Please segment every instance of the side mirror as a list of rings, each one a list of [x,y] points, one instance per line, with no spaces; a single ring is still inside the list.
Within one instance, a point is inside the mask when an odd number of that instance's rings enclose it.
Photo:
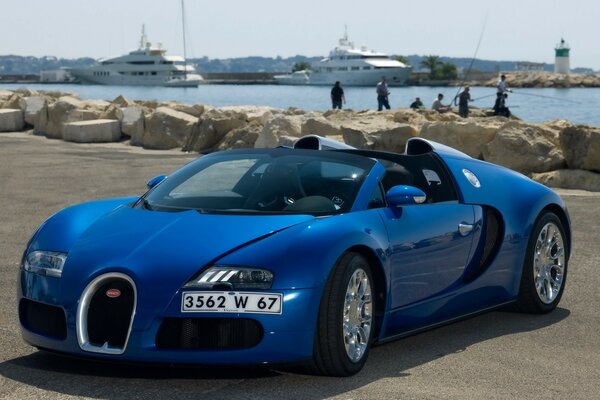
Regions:
[[[421,190],[413,186],[403,185],[400,185],[391,187],[386,194],[386,200],[389,206],[395,207],[404,205],[415,204],[419,204],[423,203],[426,199],[426,194]]]
[[[167,175],[160,175],[156,176],[147,181],[146,186],[150,189],[154,187],[167,178]]]

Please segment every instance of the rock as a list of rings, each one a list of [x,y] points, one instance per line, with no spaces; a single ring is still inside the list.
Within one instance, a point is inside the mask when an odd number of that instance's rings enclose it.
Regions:
[[[516,121],[512,121],[505,124],[497,133],[492,141],[485,145],[483,153],[483,160],[502,165],[525,174],[536,172],[546,172],[563,168],[565,161],[561,152],[548,137],[548,132],[538,126]]]
[[[564,128],[560,135],[560,145],[563,151],[567,164],[570,169],[580,169],[600,171],[600,128],[580,125]]]
[[[5,109],[21,109],[20,106],[20,102],[22,97],[21,95],[16,93],[12,93],[9,98],[4,101],[4,102],[0,103],[0,108]]]
[[[118,141],[121,136],[119,122],[114,120],[100,119],[96,120],[91,120],[66,123],[64,127],[64,140],[79,143],[88,143],[111,142]]]
[[[159,107],[145,119],[145,128],[143,136],[142,144],[144,148],[153,149],[164,149],[162,150],[177,148],[183,146],[188,138],[192,136],[195,127],[198,120],[194,116],[165,107]]]
[[[144,116],[142,108],[138,106],[130,106],[130,107],[117,108],[117,117],[121,124],[121,130],[122,134],[131,138],[130,143],[132,145],[139,146],[143,146],[144,124]]]
[[[135,102],[129,100],[124,97],[125,96],[120,95],[114,99],[111,103],[119,107],[132,107],[136,105]]]
[[[547,186],[556,188],[585,190],[590,191],[600,191],[600,174],[585,170],[576,169],[572,170],[566,169],[542,173],[532,175],[532,179]]]
[[[255,142],[263,128],[263,125],[258,121],[253,121],[244,126],[234,129],[227,133],[220,143],[216,146],[215,150],[223,150],[239,148],[253,148]]]
[[[100,114],[98,111],[88,110],[84,110],[84,103],[80,100],[70,96],[64,96],[59,98],[56,102],[48,106],[48,121],[45,132],[39,131],[50,138],[62,138],[65,123],[98,119]]]
[[[21,108],[24,112],[24,119],[26,123],[32,126],[36,126],[36,120],[39,121],[40,119],[40,113],[46,114],[44,117],[47,123],[47,102],[45,98],[40,96],[31,96],[22,98],[20,104],[21,104]]]
[[[474,158],[482,158],[483,151],[486,144],[493,140],[503,123],[498,121],[478,120],[469,119],[452,122],[428,122],[423,125],[418,136],[427,139],[453,147],[469,155]]]
[[[119,106],[114,104],[110,104],[105,110],[100,113],[99,118],[100,119],[105,119],[118,120],[118,111],[120,107]]]
[[[399,123],[394,120],[395,113],[391,112],[377,112],[369,111],[361,114],[360,118],[354,118],[342,123],[341,128],[344,142],[349,145],[358,148],[393,151],[402,152],[408,139],[417,135],[416,128],[410,125]]]
[[[191,105],[178,103],[172,103],[167,104],[167,106],[177,111],[186,113],[195,117],[198,118],[204,113],[205,109],[204,105],[198,104]]]
[[[302,123],[301,128],[301,135],[308,135],[331,136],[336,135],[338,136],[342,134],[339,124],[334,123],[324,117],[320,116],[316,116],[308,118]]]
[[[245,114],[248,122],[256,121],[263,125],[271,118],[273,114],[281,113],[281,110],[270,107],[264,106],[227,106],[220,109],[223,111],[230,111]]]
[[[302,114],[292,114],[290,115],[279,115],[275,116],[266,123],[255,143],[255,148],[271,148],[279,146],[279,138],[282,136],[286,136],[301,137],[301,130]]]
[[[103,112],[112,104],[107,101],[103,100],[85,100],[83,101],[82,101],[84,109],[98,111],[99,113]]]
[[[247,124],[245,114],[234,111],[225,111],[214,109],[205,112],[200,120],[197,128],[187,141],[183,148],[184,151],[190,151],[203,152],[212,151],[224,138],[227,133],[235,129],[241,128]]]
[[[20,109],[0,109],[0,132],[16,132],[24,130],[24,122],[23,111]]]

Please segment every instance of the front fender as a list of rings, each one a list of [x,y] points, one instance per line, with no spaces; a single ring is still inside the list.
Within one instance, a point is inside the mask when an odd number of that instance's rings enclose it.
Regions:
[[[90,226],[100,217],[123,205],[132,203],[140,197],[123,197],[87,202],[68,207],[58,212],[42,223],[28,244],[26,252],[37,250],[43,250],[63,252],[67,253],[73,244],[80,236]]]

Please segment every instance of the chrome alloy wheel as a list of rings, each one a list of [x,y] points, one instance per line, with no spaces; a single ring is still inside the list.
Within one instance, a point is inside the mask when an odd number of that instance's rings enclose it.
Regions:
[[[343,332],[345,348],[347,355],[352,362],[357,362],[361,360],[368,346],[371,332],[372,322],[372,294],[371,283],[367,274],[364,270],[359,268],[354,272],[349,281],[345,296],[343,316]]]
[[[552,303],[559,294],[563,284],[565,268],[565,254],[564,241],[561,232],[556,224],[549,221],[541,230],[536,241],[534,257],[534,268],[533,272],[534,276],[535,286],[538,296],[543,303],[548,304]]]

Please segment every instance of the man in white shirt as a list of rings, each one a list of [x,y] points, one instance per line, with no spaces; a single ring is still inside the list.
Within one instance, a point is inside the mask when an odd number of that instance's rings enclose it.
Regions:
[[[508,88],[508,87],[505,81],[506,79],[506,75],[502,74],[500,79],[497,84],[497,92],[503,94],[507,92],[512,92],[512,90]]]
[[[439,93],[437,97],[433,102],[432,105],[432,109],[441,113],[444,113],[450,111],[451,107],[448,105],[443,105],[442,100],[445,96],[441,93]]]

